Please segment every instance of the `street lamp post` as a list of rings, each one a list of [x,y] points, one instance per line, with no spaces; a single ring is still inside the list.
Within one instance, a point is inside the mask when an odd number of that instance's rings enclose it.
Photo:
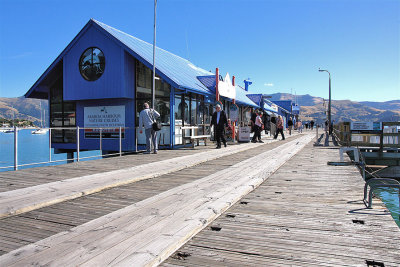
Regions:
[[[154,0],[154,30],[153,47],[153,71],[152,88],[152,108],[154,111],[155,105],[155,60],[156,42],[156,16],[157,0]]]
[[[329,94],[328,111],[328,123],[329,135],[333,134],[332,133],[331,118],[331,76],[329,71],[327,70],[323,70],[319,69],[319,72],[327,72],[329,75]]]

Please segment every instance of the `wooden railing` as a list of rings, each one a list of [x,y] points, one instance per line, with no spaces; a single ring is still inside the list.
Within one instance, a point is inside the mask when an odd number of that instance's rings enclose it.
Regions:
[[[380,151],[385,147],[400,148],[400,122],[382,122],[382,130],[351,130],[350,126],[350,122],[343,122],[335,125],[334,128],[333,133],[340,144],[340,145],[345,146],[373,147],[380,147]]]

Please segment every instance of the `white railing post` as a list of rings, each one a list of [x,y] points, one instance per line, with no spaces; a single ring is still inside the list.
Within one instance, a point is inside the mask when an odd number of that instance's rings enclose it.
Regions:
[[[49,128],[49,162],[53,161],[52,160],[51,153],[51,146],[52,142],[51,141],[52,138],[51,131],[53,129]]]
[[[102,151],[102,128],[100,128],[100,133],[99,131],[100,135],[100,140],[99,138],[100,144],[100,151]]]
[[[76,129],[76,136],[77,142],[76,140],[77,144],[77,162],[79,162],[79,159],[80,155],[79,157],[80,145],[80,139],[79,130],[79,126],[77,126]]]
[[[14,170],[18,170],[18,129],[15,125],[14,128]]]
[[[122,155],[122,127],[119,127],[119,153],[121,157]]]

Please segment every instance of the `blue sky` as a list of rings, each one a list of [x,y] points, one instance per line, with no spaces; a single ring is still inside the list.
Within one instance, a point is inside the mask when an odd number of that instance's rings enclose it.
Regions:
[[[276,92],[306,94],[328,98],[328,73],[318,73],[318,68],[330,70],[332,77],[332,98],[337,100],[348,99],[355,101],[383,101],[400,99],[400,1],[390,0],[209,0],[158,0],[157,19],[157,46],[188,59],[199,67],[214,71],[218,66],[223,75],[228,72],[240,82],[249,77],[253,82],[251,90],[267,94]],[[0,97],[13,97],[23,95],[91,18],[95,19],[151,43],[153,38],[153,0],[98,0],[94,1],[24,0],[0,0]]]

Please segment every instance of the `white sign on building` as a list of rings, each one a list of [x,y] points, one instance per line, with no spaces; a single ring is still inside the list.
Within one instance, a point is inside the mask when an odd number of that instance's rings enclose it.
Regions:
[[[232,85],[229,75],[229,73],[227,73],[224,79],[224,81],[219,81],[218,79],[218,91],[220,96],[223,96],[232,99],[236,99],[236,90],[235,86]]]
[[[102,138],[119,138],[119,127],[125,128],[125,105],[119,106],[104,106],[84,107],[84,127],[89,129],[85,129],[85,138],[99,138],[100,128],[102,128]],[[123,133],[125,129],[122,129],[122,133]],[[91,130],[90,128],[95,128]]]
[[[271,109],[272,109],[278,113],[278,106],[275,104],[271,104]]]
[[[353,130],[371,130],[369,131],[375,130],[373,131],[378,131],[382,129],[382,123],[380,122],[351,122],[350,129]]]

